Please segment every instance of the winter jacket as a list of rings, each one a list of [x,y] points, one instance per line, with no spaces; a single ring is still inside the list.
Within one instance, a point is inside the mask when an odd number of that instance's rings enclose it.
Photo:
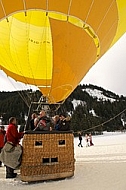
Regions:
[[[5,130],[0,130],[0,148],[3,148],[4,144],[4,140],[6,132]]]
[[[39,118],[37,126],[33,131],[49,131],[51,126],[51,122],[50,118],[46,117],[48,116],[44,116],[40,118]]]
[[[60,126],[60,120],[61,122],[60,118],[56,123],[55,126],[55,130],[59,130]]]
[[[61,120],[59,124],[59,131],[66,131],[70,130],[70,120],[64,119],[65,120]]]
[[[79,136],[79,140],[82,140],[82,137],[80,133]]]
[[[35,129],[34,120],[35,119],[31,119],[30,122],[30,130],[34,130]]]
[[[14,144],[12,145],[16,145],[15,146],[19,144],[20,140],[23,136],[23,132],[18,132],[17,127],[17,126],[13,124],[9,124],[8,128],[7,129],[6,136],[7,142],[10,142]]]

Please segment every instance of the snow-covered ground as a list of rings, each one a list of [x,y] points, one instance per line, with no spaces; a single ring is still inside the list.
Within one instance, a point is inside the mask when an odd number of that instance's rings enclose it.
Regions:
[[[75,155],[76,161],[77,163],[81,162],[86,163],[97,163],[110,162],[108,163],[115,162],[126,162],[126,134],[124,133],[114,132],[116,133],[105,133],[102,135],[98,136],[94,136],[93,139],[95,146],[84,148],[82,150],[75,147]],[[75,144],[76,146],[78,140],[76,137],[75,140]],[[84,147],[85,145],[85,141],[83,141],[84,143]]]
[[[116,100],[114,98],[110,98],[104,95],[103,93],[104,92],[96,89],[85,88],[87,89],[84,89],[84,91],[86,91],[89,95],[93,97],[97,97],[98,101],[101,100],[106,101],[110,100],[108,101],[113,102]]]
[[[62,180],[42,182],[32,183],[30,184],[22,182],[19,178],[13,179],[5,179],[5,168],[3,167],[0,168],[0,190],[38,190],[42,189],[51,190],[71,190],[69,189],[76,190],[126,190],[126,133],[114,132],[116,133],[105,133],[99,136],[93,136],[93,140],[94,146],[90,147],[86,147],[84,136],[82,142],[84,147],[78,147],[78,141],[79,143],[78,137],[74,139],[75,160],[76,158],[75,167],[75,173],[74,177],[68,179]]]

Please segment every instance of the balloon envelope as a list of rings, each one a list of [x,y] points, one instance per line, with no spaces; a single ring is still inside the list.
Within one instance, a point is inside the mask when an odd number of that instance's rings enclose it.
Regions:
[[[18,0],[10,0],[12,1],[2,0],[0,6],[0,63],[1,69],[8,75],[16,80],[28,84],[36,85],[40,90],[48,99],[49,103],[54,103],[62,101],[66,99],[76,87],[92,66],[125,32],[126,30],[126,26],[124,23],[126,19],[126,3],[122,0],[112,1],[114,0],[106,0],[104,3],[100,0],[91,1],[93,0],[86,1],[80,0],[65,0],[61,1],[57,0],[24,0],[26,1]]]

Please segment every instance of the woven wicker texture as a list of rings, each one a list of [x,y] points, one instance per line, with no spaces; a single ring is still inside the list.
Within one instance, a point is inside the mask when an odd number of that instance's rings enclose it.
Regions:
[[[69,177],[74,175],[74,148],[73,137],[73,133],[64,133],[60,132],[62,133],[57,133],[37,134],[25,134],[23,140],[22,144],[23,146],[23,152],[21,168],[21,180],[24,181],[30,181],[45,180],[59,178]]]

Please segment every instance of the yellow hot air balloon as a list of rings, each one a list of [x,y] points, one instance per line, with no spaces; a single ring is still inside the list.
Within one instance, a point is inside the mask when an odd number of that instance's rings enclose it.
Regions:
[[[105,0],[104,2],[101,0],[29,0],[1,0],[0,3],[0,68],[8,75],[17,81],[37,86],[44,95],[48,98],[48,102],[51,103],[61,102],[67,98],[80,82],[95,62],[126,32],[126,26],[125,22],[126,18],[126,1],[122,0]]]

